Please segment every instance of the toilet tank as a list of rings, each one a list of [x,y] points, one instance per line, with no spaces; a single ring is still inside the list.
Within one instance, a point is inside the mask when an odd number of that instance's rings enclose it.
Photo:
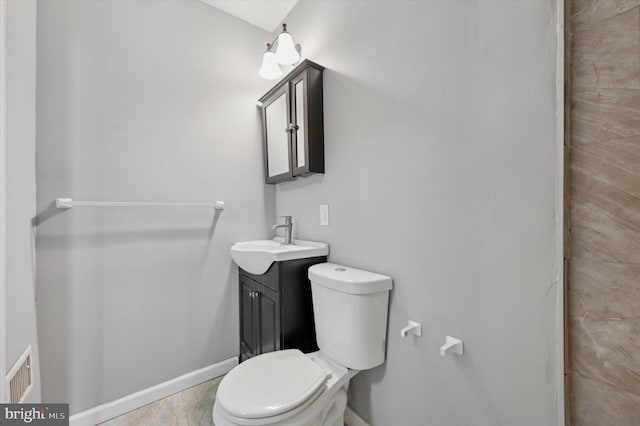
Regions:
[[[386,276],[353,268],[330,263],[324,263],[311,266],[308,273],[311,284],[317,343],[321,351],[340,364],[351,369],[360,370],[370,369],[383,363],[385,358],[386,339],[389,293],[392,286],[392,279]]]

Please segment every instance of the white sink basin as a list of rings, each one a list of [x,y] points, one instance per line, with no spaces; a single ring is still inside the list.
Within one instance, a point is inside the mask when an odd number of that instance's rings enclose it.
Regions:
[[[238,242],[231,247],[231,253],[232,257],[238,266],[250,273],[257,275],[264,274],[274,261],[283,261],[321,256],[327,256],[329,252],[329,245],[326,243],[297,240],[293,240],[294,244],[288,245],[282,244],[284,238],[276,238],[273,240],[263,240],[243,242]]]

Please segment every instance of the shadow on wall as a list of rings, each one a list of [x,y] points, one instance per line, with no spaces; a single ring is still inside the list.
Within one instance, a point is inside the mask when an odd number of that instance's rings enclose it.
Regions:
[[[47,221],[57,215],[63,212],[56,207],[55,201],[52,201],[43,211],[39,213],[34,217],[32,219],[32,226],[35,227]]]
[[[170,229],[162,228],[139,230],[139,229],[76,234],[66,234],[62,233],[40,237],[38,241],[44,249],[48,246],[58,245],[72,238],[75,247],[98,247],[106,245],[144,243],[180,241],[195,239],[203,239],[203,235],[207,232],[208,249],[203,257],[208,259],[212,247],[211,242],[213,238],[218,220],[219,212],[217,212],[209,228],[201,227],[187,227]],[[40,221],[39,215],[34,218],[34,222]]]

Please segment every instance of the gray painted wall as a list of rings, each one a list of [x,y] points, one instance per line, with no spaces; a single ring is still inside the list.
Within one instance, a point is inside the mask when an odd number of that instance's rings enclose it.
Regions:
[[[386,365],[357,375],[350,390],[350,405],[373,425],[488,425],[557,425],[558,387],[556,293],[558,231],[555,227],[557,165],[556,108],[556,5],[554,1],[368,1],[301,1],[284,21],[307,57],[327,67],[324,78],[326,174],[277,186],[276,214],[294,216],[298,238],[330,242],[332,261],[393,276]],[[440,358],[439,349],[448,334],[464,339],[464,357]],[[400,338],[399,331],[411,318],[423,324],[423,338]],[[330,203],[330,227],[319,227],[320,203]]]
[[[274,189],[263,184],[259,117],[254,103],[270,85],[256,75],[269,34],[198,1],[45,1],[38,5],[38,134],[37,138],[38,196],[37,282],[39,325],[42,354],[43,398],[48,401],[70,401],[72,414],[237,355],[238,351],[237,269],[232,263],[228,250],[234,241],[268,237],[267,226],[274,223]],[[51,207],[53,199],[66,196],[81,200],[226,202],[227,209],[215,218],[212,209],[168,208],[76,209],[62,212]]]
[[[7,326],[7,371],[11,368],[28,347],[32,345],[32,359],[34,382],[33,390],[28,394],[26,402],[40,402],[40,383],[34,287],[34,242],[32,236],[32,220],[36,212],[36,181],[35,177],[36,119],[36,1],[27,0],[23,1],[10,1],[6,2],[7,36],[7,124],[7,225]]]

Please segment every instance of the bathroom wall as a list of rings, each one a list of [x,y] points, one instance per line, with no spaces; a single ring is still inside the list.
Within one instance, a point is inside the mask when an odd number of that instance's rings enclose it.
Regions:
[[[567,19],[570,30],[570,81],[568,101],[571,107],[569,144],[571,173],[568,210],[570,216],[569,291],[569,318],[567,324],[569,336],[569,362],[567,366],[571,424],[577,426],[595,426],[640,424],[640,318],[637,313],[640,299],[640,162],[640,2],[636,0],[613,2],[601,1],[571,0]]]
[[[7,372],[14,364],[31,344],[34,385],[25,402],[38,402],[40,398],[40,381],[34,288],[34,242],[32,236],[32,219],[36,213],[36,173],[35,169],[36,123],[36,0],[6,1],[6,24],[7,80],[6,100],[7,104],[6,147],[7,229],[7,275],[6,302],[7,312],[6,334]]]
[[[525,426],[558,425],[562,409],[561,364],[559,356],[558,277],[561,273],[559,175],[561,141],[557,119],[558,5],[553,1],[375,1],[301,1],[284,21],[307,57],[327,67],[324,77],[326,174],[276,186],[276,214],[294,216],[297,238],[330,242],[330,261],[391,275],[395,281],[391,298],[386,365],[357,375],[350,390],[349,403],[371,425]],[[448,334],[464,339],[465,356],[441,358],[438,351]],[[399,331],[411,318],[423,324],[422,338],[401,338]],[[330,226],[319,227],[319,206],[322,202],[330,204]]]
[[[37,174],[38,193],[37,274],[38,316],[42,355],[43,400],[70,402],[72,414],[238,355],[238,315],[237,272],[228,250],[234,241],[268,237],[267,226],[274,223],[274,189],[264,185],[259,120],[255,102],[270,85],[257,76],[264,42],[270,34],[195,0],[157,1],[44,1],[38,3],[38,81]],[[83,200],[194,202],[225,201],[226,209],[216,216],[211,208],[79,208],[61,212],[51,204],[59,196]]]

